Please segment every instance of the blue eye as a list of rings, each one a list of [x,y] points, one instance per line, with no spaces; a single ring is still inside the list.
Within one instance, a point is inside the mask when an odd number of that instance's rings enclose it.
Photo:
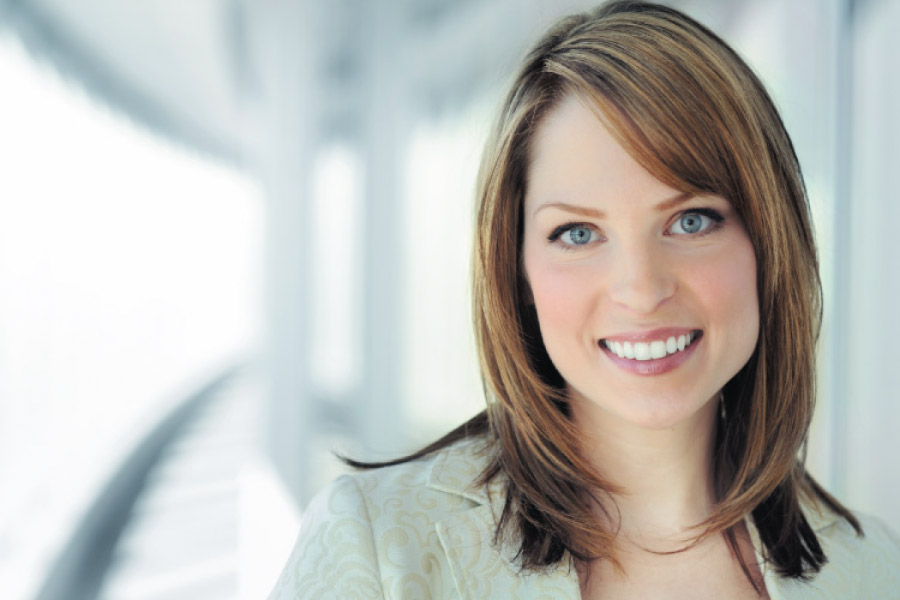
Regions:
[[[555,228],[552,233],[547,237],[548,241],[561,247],[565,250],[571,250],[604,241],[602,234],[592,225],[585,223],[565,223]]]
[[[671,228],[672,233],[678,235],[691,235],[701,233],[709,229],[712,225],[720,223],[725,219],[718,212],[706,209],[701,210],[694,210],[685,212],[680,215],[673,224]]]
[[[581,223],[566,223],[555,228],[551,234],[547,238],[549,242],[560,245],[565,249],[573,249],[580,246],[585,246],[603,239],[601,235],[592,225]]]
[[[592,241],[593,232],[590,228],[582,226],[577,226],[569,229],[562,234],[562,239],[564,243],[571,245],[584,245]]]

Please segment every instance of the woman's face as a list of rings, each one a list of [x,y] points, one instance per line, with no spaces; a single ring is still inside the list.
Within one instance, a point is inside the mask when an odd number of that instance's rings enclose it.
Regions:
[[[547,115],[534,134],[524,210],[523,264],[539,320],[543,341],[552,361],[565,380],[577,413],[588,409],[595,417],[622,421],[650,429],[672,428],[696,416],[749,359],[757,342],[759,326],[755,253],[744,225],[729,202],[717,196],[685,196],[654,178],[619,145],[596,115],[575,97],[569,97]]]

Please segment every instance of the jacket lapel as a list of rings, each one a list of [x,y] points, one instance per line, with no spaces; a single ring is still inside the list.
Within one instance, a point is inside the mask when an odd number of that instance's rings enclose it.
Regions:
[[[469,444],[461,444],[449,452],[440,454],[432,466],[427,481],[428,487],[464,497],[472,502],[470,508],[453,513],[436,524],[436,530],[461,598],[471,600],[496,598],[545,599],[576,599],[580,597],[577,573],[565,566],[554,567],[545,572],[521,574],[515,560],[516,544],[508,543],[494,544],[494,536],[497,520],[504,502],[502,482],[496,480],[487,488],[475,484],[488,460]]]

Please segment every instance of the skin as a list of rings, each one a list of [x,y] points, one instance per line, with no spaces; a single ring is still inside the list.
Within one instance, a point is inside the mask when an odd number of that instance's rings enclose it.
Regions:
[[[726,199],[714,196],[689,197],[655,179],[620,146],[594,109],[569,96],[547,115],[534,134],[524,207],[523,265],[548,353],[567,384],[574,419],[582,433],[585,452],[603,475],[626,491],[614,500],[619,543],[625,573],[612,572],[608,565],[596,565],[588,586],[587,573],[582,573],[584,598],[603,592],[604,597],[731,598],[756,597],[721,537],[710,539],[684,554],[661,556],[646,550],[678,550],[693,532],[690,528],[709,516],[712,504],[711,454],[720,390],[752,356],[759,328],[755,251],[742,221]],[[658,374],[621,367],[604,349],[602,339],[674,327],[703,332],[681,362]],[[756,562],[745,530],[738,533],[751,564]]]

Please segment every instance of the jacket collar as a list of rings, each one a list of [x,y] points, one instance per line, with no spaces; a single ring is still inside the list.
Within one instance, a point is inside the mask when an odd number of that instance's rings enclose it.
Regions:
[[[843,518],[826,507],[820,502],[802,497],[801,502],[801,508],[810,526],[814,532],[818,533],[837,522]]]
[[[474,441],[466,441],[452,446],[434,455],[430,465],[426,481],[428,487],[465,498],[479,505],[490,504],[491,498],[501,486],[493,482],[487,487],[478,484],[478,479],[489,463],[488,448],[482,443]]]
[[[489,463],[488,453],[484,446],[474,442],[464,442],[437,454],[432,462],[426,479],[428,487],[464,498],[470,502],[468,506],[452,513],[437,523],[435,527],[461,598],[475,600],[491,597],[540,598],[580,598],[577,572],[567,566],[557,566],[540,573],[521,573],[515,559],[516,545],[507,540],[495,543],[496,524],[504,504],[503,481],[497,477],[487,486],[478,485],[478,479]]]

